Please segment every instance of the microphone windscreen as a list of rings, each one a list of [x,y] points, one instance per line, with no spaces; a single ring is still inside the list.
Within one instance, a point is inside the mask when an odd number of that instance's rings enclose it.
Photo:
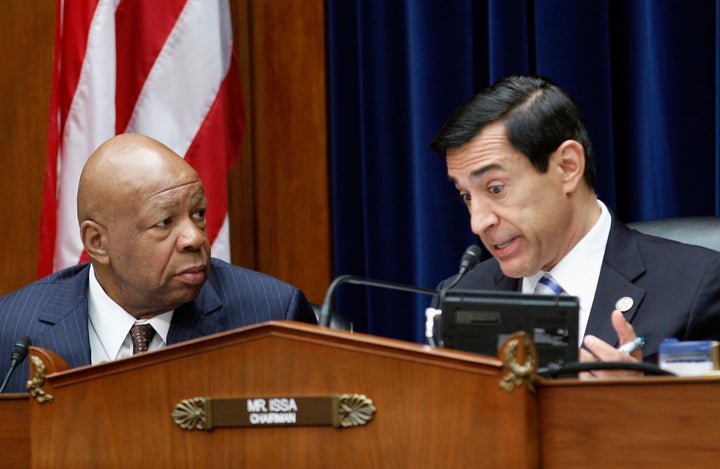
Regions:
[[[472,269],[479,261],[482,254],[482,249],[477,245],[470,245],[465,251],[461,259],[460,269],[464,271]]]
[[[18,363],[22,362],[28,354],[31,343],[31,339],[26,336],[20,336],[17,340],[12,350],[12,359]]]

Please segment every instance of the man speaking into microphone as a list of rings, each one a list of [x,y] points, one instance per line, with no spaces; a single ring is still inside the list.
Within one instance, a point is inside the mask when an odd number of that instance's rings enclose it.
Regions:
[[[720,254],[714,251],[641,234],[625,226],[596,196],[593,151],[584,118],[572,96],[548,79],[529,76],[511,76],[500,80],[471,98],[457,109],[433,139],[431,149],[445,154],[448,175],[468,208],[471,228],[493,257],[470,270],[455,286],[461,289],[497,290],[567,294],[580,298],[579,336],[582,342],[581,361],[645,361],[657,363],[657,353],[662,339],[673,337],[683,340],[720,340]],[[630,354],[617,348],[634,340],[638,335],[646,338],[645,347]],[[629,371],[594,371],[599,376],[637,373]]]

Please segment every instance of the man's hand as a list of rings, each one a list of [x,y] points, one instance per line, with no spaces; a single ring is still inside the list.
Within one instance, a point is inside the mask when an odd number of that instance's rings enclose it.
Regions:
[[[618,350],[609,344],[594,336],[589,335],[584,338],[579,357],[581,362],[603,361],[616,362],[642,362],[642,350],[637,350],[629,354]],[[611,322],[618,336],[620,345],[622,345],[635,339],[636,335],[633,328],[620,311],[614,310],[611,314]],[[634,377],[643,376],[642,372],[627,370],[598,370],[596,371],[580,373],[580,379],[603,378],[613,378]]]

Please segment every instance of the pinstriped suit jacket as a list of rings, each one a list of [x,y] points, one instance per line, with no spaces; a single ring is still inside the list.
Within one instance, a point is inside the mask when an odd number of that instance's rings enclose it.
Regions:
[[[9,368],[12,347],[19,336],[30,336],[33,345],[51,350],[61,356],[71,368],[90,364],[90,349],[88,333],[88,303],[87,299],[89,264],[85,263],[62,270],[0,298],[0,381]],[[296,320],[316,324],[316,316],[301,290],[264,274],[234,266],[217,259],[212,259],[209,277],[196,299],[177,308],[173,316],[167,342],[171,344],[269,320]],[[4,392],[26,392],[25,384],[28,378],[28,365],[25,361],[15,371]]]
[[[618,339],[610,321],[610,315],[617,300],[623,297],[633,298],[633,306],[623,314],[633,326],[636,334],[646,336],[647,342],[643,349],[644,361],[657,363],[659,345],[664,338],[676,337],[680,340],[720,340],[720,253],[705,248],[693,246],[639,233],[629,228],[613,216],[612,224],[586,331],[613,345],[618,345]],[[502,272],[495,258],[481,263],[465,275],[455,288],[485,290],[518,291],[521,286],[519,279],[507,277]],[[441,282],[442,286],[453,278]]]

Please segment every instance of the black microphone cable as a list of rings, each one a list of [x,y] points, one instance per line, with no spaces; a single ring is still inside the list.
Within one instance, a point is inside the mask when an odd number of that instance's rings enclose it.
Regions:
[[[557,378],[565,376],[575,376],[581,372],[604,370],[615,370],[640,371],[647,375],[664,376],[676,376],[675,374],[656,365],[643,362],[620,362],[599,361],[595,362],[573,362],[567,363],[553,362],[544,367],[538,369],[538,375],[545,378]]]

